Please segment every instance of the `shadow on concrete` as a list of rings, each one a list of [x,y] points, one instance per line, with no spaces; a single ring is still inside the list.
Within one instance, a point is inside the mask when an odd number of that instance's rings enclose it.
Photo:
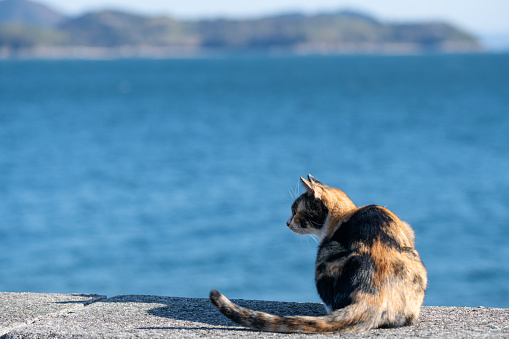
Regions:
[[[166,306],[149,310],[148,313],[155,316],[216,326],[227,326],[232,330],[236,330],[249,331],[231,321],[219,312],[212,304],[209,299],[203,299],[170,298]],[[304,315],[309,316],[320,316],[325,314],[323,307],[319,304],[284,302],[256,301],[255,300],[231,300],[240,306],[255,310],[282,316]]]
[[[219,312],[213,305],[208,298],[191,298],[148,296],[132,295],[134,296],[119,296],[99,301],[99,302],[116,303],[138,303],[163,304],[164,306],[153,308],[146,310],[149,315],[181,321],[189,322],[189,326],[174,326],[151,328],[144,329],[177,329],[196,330],[211,329],[207,326],[220,326],[224,329],[239,331],[251,331],[234,323]],[[288,302],[277,302],[250,300],[235,300],[231,300],[240,306],[255,310],[282,316],[304,315],[309,316],[320,316],[325,314],[325,310],[321,304],[300,303]]]
[[[103,295],[87,294],[79,294],[73,293],[75,294],[70,294],[68,295],[73,296],[87,298],[89,299],[81,300],[77,300],[61,301],[53,302],[56,304],[82,304],[86,306],[93,303],[106,300],[108,298],[107,297]]]

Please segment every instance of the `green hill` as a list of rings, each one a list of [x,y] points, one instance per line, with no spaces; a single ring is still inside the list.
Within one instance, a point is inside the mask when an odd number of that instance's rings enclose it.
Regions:
[[[167,17],[152,17],[117,11],[99,11],[64,20],[57,24],[49,25],[49,20],[43,20],[39,26],[44,28],[34,29],[38,21],[34,20],[30,22],[10,19],[3,14],[4,19],[0,23],[0,48],[6,54],[13,54],[22,50],[27,53],[36,48],[56,49],[65,54],[65,48],[79,47],[83,50],[94,47],[94,51],[106,51],[114,56],[119,49],[136,52],[148,56],[156,50],[160,56],[184,49],[196,53],[211,51],[279,51],[291,53],[401,53],[475,51],[481,50],[481,46],[472,35],[446,23],[436,22],[396,24],[382,22],[365,14],[351,11],[306,15],[297,13],[241,20],[224,19],[185,21]],[[27,9],[32,8],[32,18],[42,8],[26,0],[2,0],[0,4],[0,10],[14,3]]]
[[[195,45],[201,48],[230,49],[255,49],[288,48],[310,44],[339,47],[343,44],[414,44],[423,49],[439,49],[444,45],[452,43],[478,48],[478,44],[473,36],[445,23],[425,23],[393,24],[383,23],[363,14],[351,12],[341,12],[328,14],[306,15],[301,14],[283,15],[246,20],[229,20],[223,19],[191,21],[180,21],[166,17],[147,17],[115,11],[104,11],[88,14],[69,20],[59,28],[68,35],[74,43],[81,45],[110,47],[130,45],[170,46],[175,45]]]
[[[91,13],[69,20],[60,26],[60,31],[65,33],[69,38],[69,42],[77,45],[86,46],[92,46],[111,47],[131,45],[170,46],[185,44],[197,44],[197,37],[190,32],[189,25],[172,19],[167,17],[148,17],[116,11],[100,11],[102,12]]]

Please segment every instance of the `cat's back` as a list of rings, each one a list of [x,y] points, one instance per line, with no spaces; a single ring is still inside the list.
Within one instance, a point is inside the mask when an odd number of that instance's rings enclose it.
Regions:
[[[369,205],[358,208],[351,212],[334,225],[330,225],[331,229],[329,232],[331,241],[338,242],[343,248],[350,249],[361,245],[371,247],[376,244],[391,248],[413,247],[413,232],[408,224],[404,223],[394,214],[386,208],[376,205]]]

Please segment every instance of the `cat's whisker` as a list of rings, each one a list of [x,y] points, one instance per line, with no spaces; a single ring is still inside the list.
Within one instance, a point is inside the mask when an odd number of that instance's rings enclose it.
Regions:
[[[295,192],[292,188],[293,187],[289,187],[289,191],[290,195],[291,196],[294,201],[296,197]]]
[[[310,235],[313,240],[318,244],[319,244],[319,240],[318,236],[317,236],[313,234]]]
[[[307,244],[308,248],[309,246],[309,238],[307,237],[305,237]]]

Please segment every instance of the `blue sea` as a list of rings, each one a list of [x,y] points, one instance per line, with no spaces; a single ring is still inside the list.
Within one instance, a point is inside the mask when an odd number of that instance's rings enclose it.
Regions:
[[[123,294],[149,294],[169,296],[207,297],[210,289],[217,289],[232,298],[320,302],[314,286],[314,266],[317,244],[311,237],[295,235],[285,225],[294,196],[302,192],[298,178],[309,173],[325,183],[343,189],[357,205],[376,204],[385,206],[415,227],[417,248],[427,268],[430,280],[425,305],[509,307],[509,54],[468,55],[275,57],[251,55],[192,59],[88,61],[0,61],[0,292],[96,293],[111,296]]]

